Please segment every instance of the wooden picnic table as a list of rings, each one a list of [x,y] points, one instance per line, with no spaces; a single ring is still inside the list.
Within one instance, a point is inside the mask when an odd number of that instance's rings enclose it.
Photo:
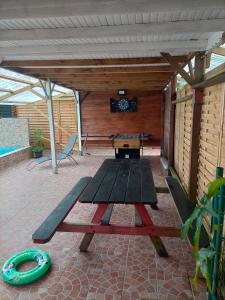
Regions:
[[[109,223],[112,210],[112,205],[119,204],[130,204],[135,206],[135,226],[131,227],[113,225],[106,227],[106,233],[129,234],[139,234],[138,230],[142,234],[149,235],[156,249],[157,253],[161,256],[168,256],[166,249],[159,235],[169,235],[178,236],[180,230],[168,228],[161,228],[154,226],[148,211],[144,205],[150,205],[153,209],[157,209],[157,197],[150,162],[148,159],[106,159],[79,198],[79,201],[83,203],[90,203],[99,204],[92,221],[93,224],[100,224],[96,226],[105,226],[102,223],[102,218],[105,214],[106,223]],[[79,248],[83,251],[86,251],[93,237],[94,233],[87,233],[84,237]],[[158,230],[158,236],[154,233]],[[107,219],[107,212],[109,216]]]
[[[149,159],[106,159],[100,167],[93,178],[82,178],[79,182],[49,216],[36,231],[33,235],[34,242],[43,243],[49,241],[56,231],[69,232],[83,232],[85,234],[80,245],[80,251],[86,251],[95,233],[115,234],[136,235],[144,235],[149,236],[153,243],[157,252],[161,256],[168,256],[167,251],[160,237],[161,236],[174,237],[178,237],[181,229],[170,227],[155,226],[146,207],[147,204],[154,209],[157,209],[157,197]],[[63,221],[77,200],[83,203],[92,203],[98,205],[95,213],[90,224],[78,224],[63,222]],[[135,224],[132,226],[110,224],[110,219],[114,204],[126,204],[133,205],[135,209]]]

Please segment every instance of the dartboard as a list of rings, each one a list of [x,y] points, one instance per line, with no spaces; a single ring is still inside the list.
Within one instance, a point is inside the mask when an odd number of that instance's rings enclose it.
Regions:
[[[129,103],[127,99],[125,98],[121,98],[118,102],[118,108],[122,111],[126,111],[129,107]]]

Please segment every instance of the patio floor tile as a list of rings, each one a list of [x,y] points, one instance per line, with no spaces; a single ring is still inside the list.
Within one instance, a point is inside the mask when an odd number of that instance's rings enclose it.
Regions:
[[[177,238],[162,238],[170,256],[169,258],[162,258],[157,255],[149,237],[95,234],[87,252],[81,253],[78,248],[84,234],[57,232],[47,244],[33,244],[32,239],[32,234],[41,223],[82,176],[93,176],[106,156],[91,156],[77,157],[79,164],[76,168],[68,162],[62,162],[58,175],[52,175],[49,164],[36,167],[31,173],[26,170],[27,161],[23,161],[17,165],[0,172],[0,190],[1,194],[0,207],[0,268],[10,256],[28,248],[36,248],[49,252],[53,264],[50,272],[40,280],[27,286],[19,287],[10,286],[0,280],[0,300],[95,300],[136,300],[140,299],[157,300],[206,300],[206,292],[204,282],[199,281],[198,289],[193,288],[191,277],[194,272],[194,261],[189,244],[186,240],[182,241]],[[169,194],[158,194],[158,201],[159,211],[146,207],[157,225],[180,226],[180,222],[172,199]],[[96,205],[78,203],[71,211],[65,220],[69,222],[88,223],[96,210]],[[134,224],[134,208],[130,205],[119,205],[114,206],[111,223]],[[163,172],[160,168],[159,157],[151,157],[154,178],[156,186],[165,186]]]
[[[157,292],[157,283],[156,278],[155,269],[145,269],[145,270],[130,272],[126,273],[124,282],[122,298],[123,300],[138,299],[149,299],[156,300],[158,299]]]

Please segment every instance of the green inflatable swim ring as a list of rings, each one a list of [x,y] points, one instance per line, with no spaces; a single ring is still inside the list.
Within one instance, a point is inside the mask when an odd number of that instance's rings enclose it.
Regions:
[[[4,281],[11,285],[25,285],[35,281],[42,277],[49,269],[51,265],[51,261],[49,255],[45,252],[40,250],[34,249],[28,249],[13,256],[7,260],[3,266],[2,273],[2,277]],[[17,267],[22,263],[26,262],[29,261],[34,261],[38,263],[34,268],[30,270],[25,272],[21,272],[17,271]]]

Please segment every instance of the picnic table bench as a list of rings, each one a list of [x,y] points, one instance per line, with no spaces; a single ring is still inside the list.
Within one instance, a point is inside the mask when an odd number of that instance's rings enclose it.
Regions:
[[[35,243],[45,243],[49,241],[56,231],[69,232],[80,232],[85,234],[80,246],[80,251],[86,251],[95,233],[116,234],[141,235],[145,235],[150,237],[157,252],[161,256],[169,256],[160,236],[174,237],[178,237],[180,233],[180,228],[155,226],[146,207],[147,204],[154,209],[157,209],[157,201],[156,190],[153,179],[150,163],[149,159],[106,159],[101,166],[93,178],[87,177],[81,179],[78,183],[34,233],[32,237]],[[90,224],[80,224],[68,223],[63,220],[78,200],[82,203],[90,203],[97,204],[98,206]],[[134,206],[136,214],[135,222],[134,226],[116,225],[110,223],[110,219],[114,204],[128,204]],[[161,190],[165,193],[165,188]]]

